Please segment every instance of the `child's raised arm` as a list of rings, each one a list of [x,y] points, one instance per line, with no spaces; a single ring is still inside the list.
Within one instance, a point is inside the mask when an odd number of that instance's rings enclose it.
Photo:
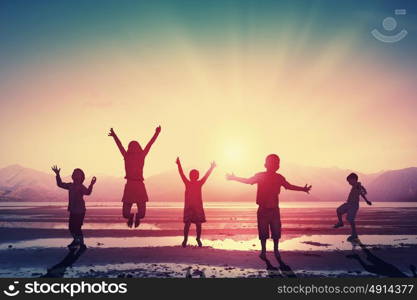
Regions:
[[[144,151],[146,155],[149,151],[151,147],[156,140],[161,131],[161,126],[158,126],[155,130],[155,132],[153,136],[150,140],[146,146],[144,150]]]
[[[303,187],[290,184],[289,182],[285,181],[285,183],[283,185],[286,189],[296,191],[300,191],[304,192],[309,193],[312,187],[311,185],[307,185],[307,184]]]
[[[97,179],[96,179],[95,175],[94,178],[93,176],[90,184],[88,188],[84,191],[84,195],[91,195],[93,188],[94,184],[95,184]]]
[[[71,184],[62,182],[62,180],[60,176],[60,170],[62,170],[55,165],[52,168],[52,169],[56,175],[56,180],[57,186],[64,189],[68,189],[70,185]]]
[[[115,142],[118,147],[119,150],[123,156],[123,158],[126,154],[126,151],[123,146],[121,142],[114,131],[113,128],[111,128],[109,134],[108,132],[108,136],[109,136],[113,137]]]
[[[211,164],[210,168],[208,170],[201,180],[202,183],[204,184],[207,180],[210,175],[216,166],[216,163],[213,161]]]
[[[188,180],[183,171],[183,170],[179,157],[177,157],[176,162],[180,176],[183,182],[186,183],[188,182]]]
[[[254,177],[248,178],[246,178],[235,176],[235,174],[233,173],[229,174],[227,174],[226,177],[227,180],[235,181],[246,184],[252,184],[256,183],[256,179]]]

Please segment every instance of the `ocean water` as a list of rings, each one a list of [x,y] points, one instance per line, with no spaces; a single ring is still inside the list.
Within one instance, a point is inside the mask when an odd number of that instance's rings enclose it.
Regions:
[[[0,204],[0,210],[13,208],[16,209],[20,209],[40,207],[59,207],[66,208],[67,202],[25,202],[21,201],[17,202],[10,201],[2,201]],[[342,204],[342,201],[334,202],[335,201],[317,202],[287,202],[282,201],[279,206],[282,208],[335,208]],[[255,202],[220,202],[205,202],[204,205],[207,208],[243,209],[256,208],[257,206]],[[398,208],[417,207],[417,202],[380,202],[374,201],[371,207],[374,208]],[[151,201],[146,204],[150,208],[183,208],[184,204],[183,202],[153,202]],[[86,201],[86,206],[93,208],[121,208],[121,202],[92,202]],[[366,205],[363,202],[362,205]]]

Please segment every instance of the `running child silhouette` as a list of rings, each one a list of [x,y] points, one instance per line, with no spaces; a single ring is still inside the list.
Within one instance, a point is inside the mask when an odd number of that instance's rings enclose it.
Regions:
[[[279,196],[282,186],[288,190],[301,191],[308,193],[311,189],[311,185],[306,185],[303,187],[290,184],[282,175],[277,172],[280,167],[280,159],[278,155],[274,154],[271,154],[266,157],[265,164],[266,171],[258,173],[250,178],[243,178],[235,176],[233,173],[227,175],[227,179],[236,181],[247,184],[257,184],[257,192],[256,203],[258,204],[257,217],[258,232],[261,243],[261,248],[260,258],[266,261],[266,242],[270,235],[270,231],[274,244],[274,253],[277,260],[281,265],[285,265],[282,260],[278,249],[279,241],[281,237],[281,226],[279,204]]]
[[[183,215],[184,227],[184,239],[182,243],[183,248],[187,245],[189,231],[191,223],[195,223],[196,227],[196,234],[197,232],[196,240],[199,247],[202,247],[201,236],[202,227],[202,223],[206,222],[202,199],[202,187],[216,166],[215,162],[212,162],[210,168],[203,177],[199,181],[199,171],[194,169],[190,171],[189,176],[189,180],[184,174],[181,163],[179,157],[178,157],[176,161],[181,178],[185,185],[185,192],[184,211]]]
[[[113,137],[118,148],[124,159],[125,171],[125,176],[126,182],[122,199],[123,205],[122,214],[125,219],[127,219],[127,226],[131,228],[134,221],[134,226],[138,227],[141,219],[145,217],[146,209],[146,202],[148,201],[148,197],[144,183],[143,170],[146,157],[151,147],[156,140],[162,128],[159,125],[156,129],[154,135],[143,150],[138,141],[132,141],[129,143],[127,151],[126,151],[121,142],[112,128],[110,129],[109,136]],[[136,203],[137,209],[136,217],[131,211],[132,205]]]
[[[368,200],[366,196],[367,192],[365,188],[361,184],[358,180],[358,175],[354,173],[350,173],[346,178],[348,182],[352,187],[348,197],[347,202],[338,207],[336,211],[337,212],[338,222],[334,226],[334,228],[339,228],[345,225],[344,224],[342,218],[343,214],[347,215],[346,219],[350,223],[351,227],[351,236],[347,237],[349,242],[358,238],[355,221],[356,216],[359,209],[359,205],[360,197],[362,197],[369,206],[373,204]]]
[[[89,195],[92,193],[93,187],[96,182],[96,177],[92,177],[91,183],[87,189],[83,184],[85,177],[83,170],[79,169],[74,169],[72,176],[73,183],[66,183],[62,182],[60,175],[60,169],[56,165],[52,167],[52,169],[56,175],[57,186],[61,188],[69,191],[69,195],[68,210],[70,212],[69,219],[69,231],[73,237],[73,241],[67,246],[71,250],[76,250],[78,247],[80,251],[84,251],[87,247],[84,243],[84,237],[81,228],[82,227],[86,211],[85,202],[83,198],[84,195]]]

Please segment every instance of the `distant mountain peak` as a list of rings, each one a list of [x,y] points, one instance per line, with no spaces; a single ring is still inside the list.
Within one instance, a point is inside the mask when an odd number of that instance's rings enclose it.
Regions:
[[[12,164],[10,165],[9,165],[3,168],[0,168],[0,169],[7,170],[15,170],[28,169],[19,164]]]
[[[329,168],[310,167],[287,164],[283,170],[283,174],[291,183],[302,185],[307,183],[314,185],[311,195],[282,190],[281,200],[302,201],[316,200],[327,201],[345,201],[350,186],[346,183],[346,176],[352,171],[335,167]],[[0,169],[0,198],[20,199],[28,201],[54,201],[58,200],[67,201],[67,194],[64,190],[57,188],[53,172],[45,172],[23,166],[19,164],[13,164]],[[370,199],[377,201],[417,201],[417,166],[402,169],[368,174],[357,173],[368,190]],[[175,168],[162,173],[147,177],[145,182],[151,201],[167,202],[183,200],[184,186]],[[254,201],[255,188],[226,181],[223,175],[213,173],[204,190],[204,199],[210,201]],[[121,201],[125,180],[120,177],[103,175],[99,177],[92,196],[85,199],[89,201]],[[63,181],[71,181],[69,177],[64,177]]]

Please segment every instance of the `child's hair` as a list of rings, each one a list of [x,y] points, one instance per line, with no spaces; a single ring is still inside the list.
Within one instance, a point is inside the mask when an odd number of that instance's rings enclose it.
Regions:
[[[195,181],[198,180],[199,176],[199,171],[195,169],[192,169],[189,174],[190,178],[191,181]]]
[[[85,175],[82,169],[78,168],[75,168],[71,176],[74,183],[78,183],[82,184],[83,183],[85,179]]]
[[[280,159],[278,155],[274,154],[271,154],[267,156],[265,160],[265,167],[267,170],[276,171],[279,169],[280,165]]]
[[[348,175],[346,179],[349,181],[349,180],[353,180],[357,181],[358,179],[358,175],[356,173],[352,173]]]
[[[131,141],[128,145],[128,148],[127,153],[129,154],[134,153],[138,153],[142,151],[142,149],[139,143],[140,142],[135,141]]]

